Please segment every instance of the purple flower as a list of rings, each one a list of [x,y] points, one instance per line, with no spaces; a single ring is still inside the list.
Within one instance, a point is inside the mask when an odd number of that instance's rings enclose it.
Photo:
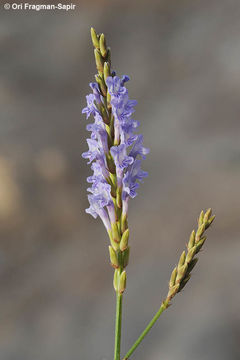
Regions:
[[[131,157],[127,155],[127,146],[124,144],[120,144],[122,145],[110,147],[112,148],[110,150],[116,166],[117,183],[120,188],[122,186],[123,170],[133,163],[134,159]]]
[[[101,196],[99,195],[88,195],[88,199],[89,201],[90,207],[86,209],[86,212],[90,214],[95,218],[97,218],[97,216],[99,216],[103,222],[105,227],[106,227],[107,231],[110,231],[111,227],[109,218],[108,214],[104,208],[104,202]]]
[[[97,156],[101,155],[101,150],[99,148],[99,142],[94,139],[87,139],[87,141],[89,149],[88,151],[83,153],[82,156],[84,158],[89,160],[88,164],[90,163],[97,158]]]
[[[103,175],[102,168],[99,162],[94,162],[93,164],[92,162],[91,168],[93,171],[93,175],[88,177],[87,180],[90,183],[94,183],[98,181],[105,181],[105,177]]]
[[[139,188],[139,182],[142,182],[147,173],[141,170],[141,162],[145,157],[149,150],[143,146],[143,136],[135,133],[140,123],[133,119],[134,108],[137,102],[129,99],[128,91],[124,85],[129,80],[128,76],[119,77],[115,76],[106,78],[106,83],[111,99],[111,106],[113,118],[113,124],[112,134],[114,134],[114,140],[109,133],[109,127],[104,123],[100,108],[105,107],[105,112],[108,113],[106,102],[101,94],[97,83],[90,83],[93,93],[87,96],[87,106],[82,111],[88,116],[93,115],[94,119],[93,123],[87,125],[87,130],[91,132],[90,138],[87,141],[89,149],[81,155],[90,161],[87,163],[92,163],[91,168],[94,174],[86,179],[92,185],[87,189],[91,193],[88,197],[90,207],[85,211],[95,217],[99,216],[102,220],[107,230],[111,229],[111,224],[115,224],[117,220],[115,207],[116,201],[112,194],[122,194],[122,215],[127,217],[129,198],[134,198],[137,194],[136,190]],[[114,146],[108,147],[112,140]],[[115,182],[114,175],[117,180],[117,186]],[[112,160],[115,166],[110,165]]]
[[[95,82],[89,84],[93,92],[93,94],[95,98],[96,103],[99,104],[101,103],[101,95],[98,84]]]
[[[90,192],[94,195],[98,195],[101,196],[102,201],[102,205],[103,207],[109,205],[111,202],[112,204],[111,191],[111,187],[108,183],[101,181],[97,181],[93,183],[92,187],[87,189]]]
[[[94,94],[90,94],[86,96],[87,103],[87,107],[83,108],[82,113],[86,113],[86,114],[87,120],[91,114],[95,114],[98,111],[94,102],[95,102],[95,98]]]
[[[123,85],[125,81],[126,83],[128,77],[124,77],[121,79],[117,76],[111,77],[111,76],[106,79],[106,82],[108,89],[109,94],[114,97],[119,97],[126,93],[127,91],[127,90]]]
[[[116,221],[116,217],[114,205],[111,195],[111,186],[107,183],[105,179],[96,178],[94,182],[93,183],[92,187],[87,189],[90,192],[98,199],[98,206],[101,206],[102,208],[107,207],[108,213],[111,223],[115,223]]]
[[[108,153],[109,149],[108,148],[108,135],[106,131],[104,123],[102,122],[98,123],[96,122],[92,124],[88,124],[86,128],[87,130],[92,132],[91,137],[91,139],[95,140],[98,139],[98,143],[100,143],[100,148],[101,146],[104,152],[104,153]],[[98,116],[100,116],[99,114]]]
[[[132,164],[134,160],[133,157],[127,155],[127,146],[124,144],[120,144],[122,145],[111,147],[110,151],[114,160],[116,167],[122,169],[126,168],[127,166]]]
[[[149,149],[144,147],[143,148],[142,142],[143,144],[143,135],[138,135],[138,136],[129,154],[131,156],[135,159],[136,159],[137,155],[139,155],[144,159],[145,159],[147,154],[149,153]]]
[[[141,160],[135,160],[131,166],[128,169],[123,178],[123,198],[125,198],[129,196],[133,198],[137,195],[136,190],[139,186],[140,185],[136,182],[138,181],[143,182],[143,178],[149,175],[148,174],[147,172],[141,170]]]
[[[121,79],[121,86],[123,86],[125,82],[129,81],[130,79],[127,75],[123,75]]]

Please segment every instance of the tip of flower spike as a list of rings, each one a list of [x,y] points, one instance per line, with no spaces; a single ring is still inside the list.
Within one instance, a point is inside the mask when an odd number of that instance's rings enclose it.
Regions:
[[[168,302],[179,292],[183,289],[189,280],[191,276],[191,272],[195,266],[198,260],[195,256],[201,249],[206,240],[206,236],[203,236],[206,230],[211,224],[215,217],[211,215],[213,210],[209,209],[204,213],[202,210],[198,219],[198,227],[196,233],[193,229],[189,241],[187,245],[187,252],[183,251],[182,255],[180,257],[177,267],[175,267],[171,275],[169,283],[169,291],[166,300]]]

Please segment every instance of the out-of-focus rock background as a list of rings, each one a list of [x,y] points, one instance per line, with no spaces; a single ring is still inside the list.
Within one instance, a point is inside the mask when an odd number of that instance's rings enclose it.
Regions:
[[[86,149],[86,120],[80,114],[95,71],[89,34],[90,25],[105,33],[111,46],[114,67],[119,74],[129,74],[132,80],[129,84],[130,93],[139,103],[135,117],[141,121],[141,131],[145,136],[145,144],[152,149],[143,167],[150,173],[130,208],[131,244],[131,260],[128,270],[128,284],[124,303],[123,334],[123,351],[127,350],[159,305],[166,292],[170,272],[183,248],[200,210],[212,205],[217,218],[190,284],[177,299],[132,358],[137,360],[180,359],[208,360],[217,359],[240,359],[239,271],[240,245],[240,147],[239,143],[240,127],[240,2],[231,0],[199,1],[122,1],[81,1],[74,12],[33,12],[0,10],[1,77],[0,90],[1,111],[0,136],[0,221],[1,225],[0,258],[0,358],[4,360],[112,360],[114,315],[114,293],[112,287],[112,271],[108,264],[107,239],[102,224],[87,215],[86,176],[91,172],[79,154]]]

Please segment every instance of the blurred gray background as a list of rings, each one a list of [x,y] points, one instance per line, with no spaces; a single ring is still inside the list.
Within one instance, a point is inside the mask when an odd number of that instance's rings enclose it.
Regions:
[[[141,121],[140,131],[145,135],[145,145],[152,150],[143,165],[149,176],[139,190],[139,196],[130,204],[131,252],[127,289],[124,299],[123,328],[123,353],[128,349],[157,309],[166,293],[170,273],[186,243],[200,210],[211,206],[218,215],[191,281],[182,294],[178,295],[132,358],[140,360],[185,360],[240,359],[240,293],[239,289],[240,217],[240,148],[239,143],[240,121],[240,2],[231,0],[105,1],[93,1],[77,2],[77,10],[70,12],[5,11],[1,3],[0,16],[1,73],[0,94],[1,110],[0,141],[0,359],[8,360],[111,360],[113,351],[115,298],[112,283],[112,270],[108,263],[107,237],[102,224],[85,213],[87,205],[86,176],[90,174],[90,169],[80,155],[86,148],[86,119],[80,114],[89,90],[88,83],[94,79],[95,69],[89,33],[90,26],[94,26],[98,32],[104,32],[112,51],[113,68],[120,74],[129,74],[132,80],[128,86],[131,97],[139,101],[135,118]]]

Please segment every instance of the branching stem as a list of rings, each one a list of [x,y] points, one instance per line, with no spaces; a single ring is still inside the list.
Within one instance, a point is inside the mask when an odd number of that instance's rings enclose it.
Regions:
[[[168,303],[166,301],[162,303],[159,309],[155,315],[144,330],[136,341],[127,353],[123,359],[124,360],[128,360],[129,358],[133,353],[145,337],[148,333],[155,323],[159,318],[163,311],[168,307]]]

